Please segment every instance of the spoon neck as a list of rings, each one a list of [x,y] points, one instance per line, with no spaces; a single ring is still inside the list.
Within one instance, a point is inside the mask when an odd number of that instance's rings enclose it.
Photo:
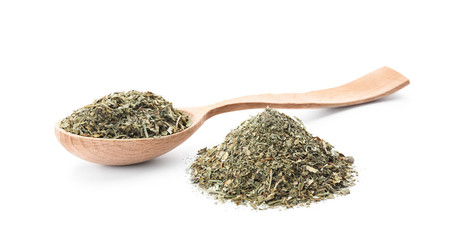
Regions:
[[[202,123],[213,116],[224,113],[242,110],[264,108],[268,107],[275,108],[291,108],[295,109],[300,108],[313,108],[317,107],[317,104],[310,100],[308,94],[300,93],[288,94],[267,94],[246,96],[227,100],[206,106],[186,108],[184,110],[192,114],[193,121],[199,121]]]

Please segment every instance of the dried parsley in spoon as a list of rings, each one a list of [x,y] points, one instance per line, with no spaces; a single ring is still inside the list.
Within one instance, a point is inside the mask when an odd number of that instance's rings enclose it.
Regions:
[[[96,100],[91,104],[76,110],[69,116],[64,119],[60,122],[60,127],[65,130],[71,133],[87,137],[120,139],[141,138],[151,138],[165,136],[182,131],[191,125],[189,117],[182,112],[174,108],[171,103],[167,101],[163,98],[150,92],[140,92],[135,90],[126,92],[116,92],[108,95]]]

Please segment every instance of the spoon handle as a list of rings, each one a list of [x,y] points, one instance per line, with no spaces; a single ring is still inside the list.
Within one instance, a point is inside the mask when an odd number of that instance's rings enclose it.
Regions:
[[[246,96],[227,100],[214,104],[198,108],[196,112],[202,113],[204,120],[221,113],[249,109],[270,107],[275,108],[290,109],[311,108],[337,107],[354,105],[369,102],[391,94],[401,89],[409,84],[409,80],[398,72],[388,67],[382,67],[358,79],[338,87],[303,93],[266,94]]]

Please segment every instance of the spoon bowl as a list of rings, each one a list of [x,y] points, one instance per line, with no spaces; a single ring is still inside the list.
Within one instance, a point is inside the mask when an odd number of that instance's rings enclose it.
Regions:
[[[106,165],[129,165],[144,162],[164,154],[175,148],[189,138],[201,126],[200,121],[194,122],[195,117],[189,112],[183,111],[190,117],[193,123],[190,127],[180,132],[166,136],[155,138],[121,139],[95,138],[82,136],[70,133],[60,128],[58,122],[55,126],[55,134],[60,143],[70,152],[80,158],[94,163]]]
[[[254,95],[231,99],[207,106],[186,108],[180,109],[190,117],[192,124],[189,128],[177,133],[162,137],[154,138],[130,139],[112,139],[85,137],[70,133],[60,128],[58,122],[55,127],[55,134],[60,143],[71,153],[81,158],[91,162],[106,165],[127,165],[139,163],[149,160],[164,154],[175,148],[186,140],[198,130],[206,120],[215,115],[227,112],[249,109],[270,107],[274,108],[291,109],[337,107],[354,105],[369,102],[391,94],[399,90],[409,84],[409,80],[399,73],[389,67],[382,67],[358,79],[338,87],[303,93],[271,94]]]

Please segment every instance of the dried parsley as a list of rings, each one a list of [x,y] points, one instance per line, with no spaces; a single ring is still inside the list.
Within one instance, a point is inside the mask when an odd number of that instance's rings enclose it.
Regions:
[[[69,132],[75,134],[88,137],[121,139],[138,138],[151,138],[164,136],[179,132],[189,127],[191,123],[187,115],[173,108],[172,104],[161,97],[150,92],[140,92],[135,90],[126,92],[116,92],[103,97],[95,101],[91,104],[76,110],[69,116],[64,119],[60,122],[60,127]]]
[[[226,136],[224,142],[209,149],[205,148],[199,151],[196,160],[191,166],[191,180],[202,188],[213,194],[220,200],[230,200],[238,204],[244,204],[248,203],[255,208],[258,207],[263,209],[276,206],[291,207],[298,205],[304,205],[325,199],[333,198],[337,194],[345,195],[349,193],[348,187],[354,184],[354,177],[356,173],[352,166],[354,159],[338,152],[327,142],[310,134],[299,120],[297,121],[273,109],[268,109],[244,122]]]

